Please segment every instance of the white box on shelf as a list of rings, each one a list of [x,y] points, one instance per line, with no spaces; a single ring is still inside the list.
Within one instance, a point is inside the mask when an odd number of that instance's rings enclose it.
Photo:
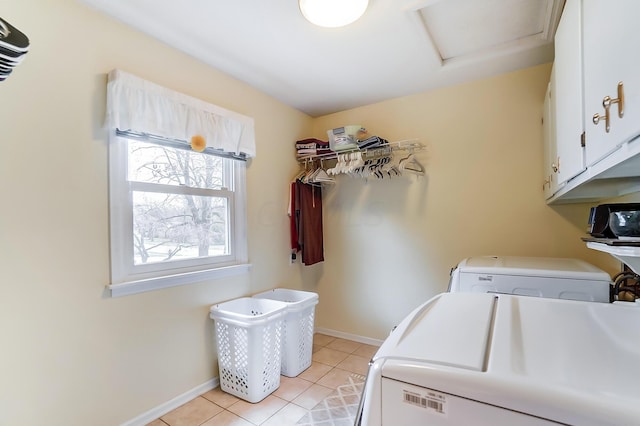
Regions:
[[[327,131],[331,151],[340,151],[353,149],[357,149],[358,134],[365,130],[359,125],[350,125],[332,129]]]

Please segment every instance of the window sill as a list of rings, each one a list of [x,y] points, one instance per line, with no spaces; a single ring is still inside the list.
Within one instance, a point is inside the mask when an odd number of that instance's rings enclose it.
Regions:
[[[191,284],[207,280],[216,279],[243,274],[249,272],[251,264],[238,264],[240,265],[227,266],[214,269],[173,275],[139,280],[107,285],[109,291],[112,298],[131,295],[160,289]]]

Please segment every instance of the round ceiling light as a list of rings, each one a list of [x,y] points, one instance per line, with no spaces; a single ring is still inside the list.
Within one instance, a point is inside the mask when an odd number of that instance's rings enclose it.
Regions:
[[[302,13],[305,18],[312,23],[319,26],[332,28],[344,26],[353,23],[363,15],[368,6],[368,0],[299,0],[299,6]]]

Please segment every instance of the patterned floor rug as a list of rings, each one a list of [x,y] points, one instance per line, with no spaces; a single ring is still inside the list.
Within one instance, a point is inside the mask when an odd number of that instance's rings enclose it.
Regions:
[[[332,393],[319,403],[302,418],[296,425],[301,426],[353,426],[361,396],[363,391],[365,376],[355,374],[351,374],[345,384],[340,386]]]

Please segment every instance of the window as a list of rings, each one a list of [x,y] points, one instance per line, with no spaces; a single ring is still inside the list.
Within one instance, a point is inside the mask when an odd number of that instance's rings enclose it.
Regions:
[[[191,282],[217,276],[222,269],[246,263],[246,240],[244,236],[245,208],[244,181],[245,162],[183,148],[187,145],[119,133],[110,145],[110,172],[112,291],[121,289],[120,284],[136,285],[126,293]]]
[[[123,283],[137,282],[138,288],[158,287],[153,282],[153,278],[168,277],[161,286],[180,284],[214,276],[216,269],[246,263],[246,244],[244,236],[245,209],[244,182],[244,162],[173,146],[121,135],[110,146],[112,291]]]
[[[247,271],[246,212],[245,177],[246,159],[256,156],[254,122],[251,118],[155,84],[119,70],[112,70],[108,75],[106,125],[110,132],[109,155],[111,258],[111,296],[117,296],[200,281]],[[200,141],[192,150],[190,140]]]

